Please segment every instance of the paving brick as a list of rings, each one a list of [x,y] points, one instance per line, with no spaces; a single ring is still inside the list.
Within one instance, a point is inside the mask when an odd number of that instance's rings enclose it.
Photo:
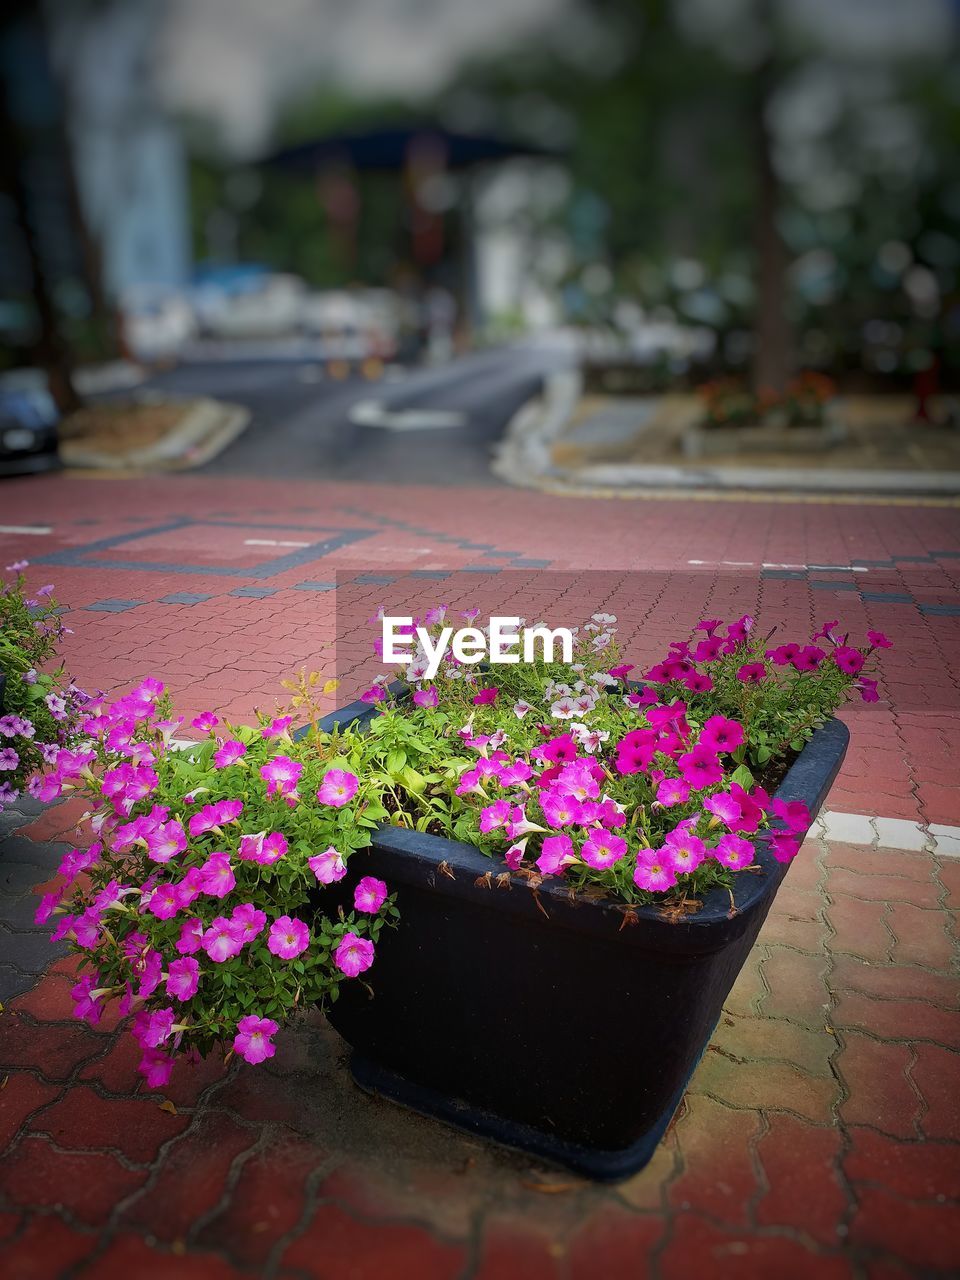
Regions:
[[[957,954],[955,945],[944,930],[945,918],[943,911],[922,910],[905,902],[893,902],[885,919],[886,923],[896,938],[891,957],[902,964],[925,965],[943,970],[949,967]]]
[[[53,1214],[32,1216],[16,1240],[4,1242],[3,1263],[6,1276],[19,1280],[45,1280],[66,1275],[93,1251],[96,1245],[96,1237],[76,1230]]]
[[[75,1085],[63,1098],[48,1108],[33,1122],[32,1127],[49,1134],[57,1145],[71,1150],[113,1147],[133,1162],[150,1162],[156,1157],[161,1144],[185,1129],[189,1119],[186,1115],[164,1112],[155,1100],[144,1098],[101,1098],[87,1085]]]
[[[613,1205],[606,1205],[595,1209],[576,1233],[571,1236],[567,1249],[568,1254],[567,1273],[571,1280],[588,1280],[596,1275],[598,1266],[609,1276],[644,1274],[648,1267],[650,1254],[664,1234],[665,1224],[660,1215],[632,1213]]]
[[[123,1224],[134,1225],[163,1241],[171,1242],[185,1237],[198,1218],[214,1210],[227,1189],[227,1182],[235,1160],[254,1146],[259,1138],[258,1130],[243,1126],[227,1113],[210,1111],[197,1118],[189,1131],[167,1151],[159,1167],[159,1172],[149,1191],[135,1200],[122,1214]]]
[[[263,1266],[276,1242],[297,1225],[305,1208],[307,1178],[327,1157],[318,1146],[286,1136],[244,1162],[227,1206],[204,1229],[198,1238],[201,1246],[230,1252],[233,1257],[245,1265]]]
[[[110,1244],[104,1252],[81,1267],[75,1274],[94,1280],[122,1280],[127,1277],[139,1280],[242,1280],[244,1274],[226,1260],[207,1253],[194,1252],[186,1253],[181,1249],[171,1252],[155,1247],[139,1236],[121,1232]]]
[[[874,961],[884,961],[888,959],[894,942],[893,936],[884,924],[888,909],[884,901],[867,901],[846,897],[840,897],[825,906],[825,915],[834,935],[828,938],[827,945],[833,951],[845,952]]]
[[[867,1031],[889,1040],[927,1040],[960,1049],[960,1013],[929,1004],[919,1000],[895,999],[875,999],[857,992],[842,992],[833,1013],[834,1024],[838,1027],[849,1027]]]
[[[5,1149],[25,1124],[32,1113],[54,1101],[61,1094],[61,1086],[40,1080],[30,1073],[17,1071],[8,1075],[0,1091],[0,1150]],[[0,1069],[6,1073],[6,1063]]]
[[[809,1236],[826,1247],[835,1247],[843,1241],[838,1226],[842,1223],[847,1207],[847,1197],[838,1178],[838,1162],[843,1140],[837,1129],[811,1126],[786,1115],[771,1115],[768,1122],[769,1127],[757,1146],[757,1154],[766,1178],[767,1188],[754,1209],[756,1221],[763,1226],[787,1227]]]
[[[790,1063],[805,1072],[827,1078],[831,1076],[830,1055],[837,1050],[837,1040],[826,1028],[825,1022],[811,1029],[783,1019],[765,1018],[734,1018],[725,1014],[720,1020],[711,1040],[711,1046],[738,1060],[774,1060]]]
[[[935,1268],[956,1273],[960,1268],[960,1237],[957,1232],[957,1209],[955,1204],[933,1204],[906,1200],[883,1189],[862,1186],[857,1189],[858,1207],[851,1221],[849,1230],[851,1243],[892,1253],[914,1268]]]
[[[953,1144],[930,1141],[899,1141],[865,1128],[851,1126],[847,1132],[849,1147],[843,1158],[844,1171],[852,1182],[883,1186],[905,1199],[941,1201],[945,1198],[960,1202],[960,1150]]]
[[[676,1135],[682,1159],[682,1171],[668,1188],[668,1201],[675,1211],[693,1210],[734,1225],[749,1225],[749,1202],[758,1189],[751,1147],[760,1131],[760,1117],[755,1112],[730,1109],[708,1097],[690,1094],[684,1114],[676,1126]]]
[[[709,1276],[711,1280],[743,1280],[747,1277],[765,1280],[851,1280],[855,1274],[851,1263],[843,1258],[826,1256],[797,1241],[784,1237],[760,1237],[745,1231],[726,1230],[692,1213],[676,1223],[671,1239],[659,1257],[659,1273],[663,1280],[688,1280],[695,1276]]]
[[[835,991],[851,990],[882,999],[906,998],[927,1001],[947,1009],[956,1009],[960,1003],[960,979],[951,975],[938,973],[913,965],[888,965],[874,964],[849,956],[837,955],[829,980],[830,987]]]
[[[912,879],[906,876],[881,874],[863,875],[842,867],[830,868],[827,887],[830,897],[846,895],[861,899],[885,902],[908,902],[919,907],[934,908],[938,906],[938,891],[932,875],[932,863],[930,876],[925,880]]]
[[[916,1124],[919,1113],[919,1101],[905,1074],[913,1058],[908,1046],[881,1042],[849,1031],[843,1034],[843,1048],[837,1060],[838,1068],[849,1095],[840,1105],[839,1113],[844,1123],[870,1125],[895,1137],[910,1139],[918,1136]]]
[[[33,1069],[51,1081],[65,1081],[77,1066],[102,1051],[104,1044],[103,1038],[93,1034],[82,1024],[38,1023],[23,1014],[12,1012],[0,1016],[0,1061],[5,1069]]]
[[[398,1223],[366,1222],[362,1231],[358,1231],[354,1220],[335,1204],[320,1204],[307,1228],[285,1251],[282,1261],[283,1265],[311,1272],[320,1256],[332,1276],[347,1274],[351,1280],[382,1280],[386,1274],[393,1280],[456,1280],[463,1270],[465,1255],[463,1246],[440,1241],[419,1226]]]
[[[784,948],[774,948],[760,966],[769,992],[762,997],[759,1004],[760,1012],[768,1016],[793,1019],[811,1026],[822,1026],[825,1020],[828,998],[824,980],[828,965],[828,959]]]
[[[562,1260],[566,1252],[564,1245],[551,1239],[533,1224],[526,1226],[512,1223],[506,1224],[487,1220],[479,1249],[479,1259],[472,1280],[560,1280],[564,1274],[561,1270]]]
[[[883,849],[876,849],[834,843],[830,848],[829,863],[831,868],[845,868],[859,875],[879,875],[903,877],[925,883],[930,880],[934,869],[931,856],[925,853]],[[923,840],[922,833],[918,833],[919,840]]]
[[[921,1043],[915,1046],[916,1059],[910,1071],[910,1077],[924,1099],[926,1110],[921,1119],[921,1130],[928,1138],[960,1141],[960,1107],[957,1103],[957,1083],[960,1078],[960,1055],[938,1045]]]
[[[104,1151],[57,1151],[46,1139],[39,1136],[27,1136],[5,1157],[0,1175],[7,1198],[14,1204],[33,1209],[64,1209],[78,1221],[93,1226],[104,1226],[117,1202],[137,1189],[146,1179],[147,1171],[126,1169],[114,1156]]]
[[[830,1123],[831,1108],[838,1095],[834,1081],[813,1076],[789,1066],[768,1061],[735,1063],[716,1053],[705,1054],[688,1088],[688,1094],[706,1093],[732,1107],[766,1110],[787,1110],[815,1123]]]

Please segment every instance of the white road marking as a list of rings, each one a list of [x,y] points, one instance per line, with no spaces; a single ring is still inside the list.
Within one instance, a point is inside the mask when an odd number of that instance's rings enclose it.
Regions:
[[[52,527],[48,526],[32,526],[0,525],[0,533],[31,535],[48,535],[52,533]]]
[[[870,571],[868,567],[852,565],[834,565],[776,562],[747,562],[727,560],[714,561],[698,559],[688,559],[687,564],[702,567],[726,566],[731,567],[760,567],[766,569],[776,569],[806,571],[835,571],[865,573]]]
[[[312,544],[302,541],[285,540],[263,539],[245,539],[243,545],[250,546],[278,547],[303,548]]]
[[[353,424],[399,431],[434,429],[450,429],[466,425],[467,417],[464,413],[457,411],[422,409],[412,409],[390,412],[380,401],[368,400],[356,403],[348,413]]]
[[[926,828],[909,820],[836,812],[825,810],[819,816],[817,823],[824,838],[828,841],[876,846],[880,848],[901,851],[928,852],[942,858],[960,858],[960,827],[943,824],[931,824]]]

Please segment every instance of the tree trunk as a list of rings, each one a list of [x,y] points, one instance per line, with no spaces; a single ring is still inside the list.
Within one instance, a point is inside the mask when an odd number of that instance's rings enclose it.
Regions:
[[[773,164],[772,142],[766,116],[774,81],[772,62],[767,62],[758,75],[758,91],[754,103],[754,129],[757,172],[756,257],[756,320],[753,377],[754,390],[783,393],[789,376],[792,358],[792,335],[786,307],[788,257],[778,224],[781,201],[780,183]]]

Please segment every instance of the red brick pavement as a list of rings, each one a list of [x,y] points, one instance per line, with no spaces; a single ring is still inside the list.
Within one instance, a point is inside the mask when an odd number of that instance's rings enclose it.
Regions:
[[[338,1038],[315,1016],[282,1034],[278,1056],[260,1069],[209,1062],[177,1073],[162,1098],[139,1083],[129,1045],[108,1025],[91,1030],[69,1019],[72,961],[59,960],[0,1016],[0,1221],[5,1273],[12,1276],[281,1277],[614,1277],[899,1277],[960,1272],[960,993],[956,979],[960,859],[809,841],[793,866],[668,1136],[645,1171],[615,1188],[587,1185],[368,1098],[350,1084]],[[188,712],[212,705],[243,717],[292,666],[333,664],[332,593],[297,586],[373,573],[398,579],[348,588],[373,603],[385,592],[462,591],[464,578],[428,581],[407,574],[499,562],[521,577],[474,575],[473,595],[502,601],[536,589],[539,571],[515,562],[538,559],[571,576],[568,599],[621,599],[628,654],[645,660],[701,613],[751,609],[800,629],[826,616],[890,631],[899,647],[883,657],[883,703],[849,712],[855,742],[830,804],[834,809],[935,822],[960,822],[956,772],[958,651],[955,591],[960,565],[956,511],[945,507],[681,500],[592,502],[513,493],[212,482],[196,477],[174,481],[94,482],[59,478],[4,486],[4,522],[53,524],[51,537],[0,535],[0,554],[73,558],[36,569],[70,608],[70,666],[82,683],[113,690],[148,672],[165,679]],[[312,562],[262,576],[221,573],[225,565],[249,570],[251,527],[293,522],[262,537],[309,542],[313,530],[374,530]],[[182,527],[97,551],[90,543],[170,522],[171,512],[221,520],[184,548]],[[47,810],[29,829],[34,839],[68,838],[77,807],[70,802]],[[202,572],[79,565],[94,555],[127,565],[142,553],[156,564],[198,565]],[[780,578],[767,565],[862,565],[865,574],[813,568]],[[339,654],[349,683],[360,680],[361,651]],[[142,602],[115,614],[88,610],[105,599]],[[625,598],[642,570],[652,591],[640,600]],[[159,603],[178,591],[212,597],[195,604]],[[265,597],[231,595],[246,586],[277,589]]]

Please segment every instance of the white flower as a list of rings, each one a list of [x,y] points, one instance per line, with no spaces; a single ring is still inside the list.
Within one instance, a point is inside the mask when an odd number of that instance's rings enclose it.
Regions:
[[[530,704],[522,700],[520,700],[514,705],[513,710],[518,719],[522,720],[533,708]]]
[[[564,696],[553,702],[550,709],[551,714],[554,718],[563,720],[570,719],[576,714],[576,709],[572,701],[569,697]]]

